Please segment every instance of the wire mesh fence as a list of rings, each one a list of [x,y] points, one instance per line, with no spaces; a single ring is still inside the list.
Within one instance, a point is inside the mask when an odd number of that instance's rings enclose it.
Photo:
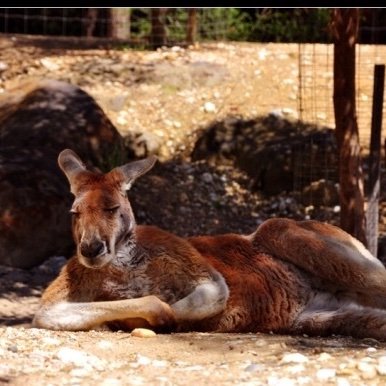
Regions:
[[[186,44],[189,39],[187,21],[195,23],[199,22],[193,31],[197,40],[217,40],[226,39],[230,29],[229,20],[220,14],[227,15],[226,9],[219,9],[210,11],[206,9],[172,9],[160,8],[156,9],[142,8],[59,8],[42,8],[38,9],[2,8],[0,12],[0,32],[7,33],[20,33],[24,34],[67,37],[117,38],[129,40],[133,43],[151,46],[151,34],[164,39],[164,45]],[[152,18],[158,18],[162,24],[162,28],[158,31],[152,31]],[[154,14],[153,10],[159,11]]]

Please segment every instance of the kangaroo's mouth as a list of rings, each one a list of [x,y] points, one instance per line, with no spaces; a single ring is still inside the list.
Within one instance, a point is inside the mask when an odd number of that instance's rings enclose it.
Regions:
[[[88,268],[97,269],[102,267],[106,265],[112,260],[112,256],[109,252],[107,248],[106,249],[103,253],[102,253],[95,257],[88,257],[81,255],[83,254],[78,254],[78,258],[80,263],[86,267]]]

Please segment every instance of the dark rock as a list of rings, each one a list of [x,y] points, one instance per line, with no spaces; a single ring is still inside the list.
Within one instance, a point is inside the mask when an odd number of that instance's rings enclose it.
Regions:
[[[57,164],[57,157],[60,151],[66,148],[70,148],[80,155],[85,162],[105,170],[122,163],[124,159],[123,142],[118,132],[92,97],[80,89],[67,83],[55,81],[43,81],[36,84],[26,86],[4,95],[0,101],[0,264],[23,268],[35,266],[54,254],[69,254],[73,247],[70,225],[69,210],[72,200],[68,184]]]
[[[326,206],[332,206],[339,205],[339,193],[338,184],[323,179],[313,182],[304,188],[302,194],[302,201],[303,205]]]
[[[282,192],[301,191],[304,187],[317,180],[323,179],[337,181],[337,153],[334,133],[332,129],[312,125],[299,121],[292,121],[271,114],[267,116],[248,120],[235,117],[230,117],[220,122],[215,123],[205,130],[197,142],[192,153],[192,160],[206,159],[213,165],[224,164],[233,165],[248,173],[251,179],[251,187],[267,195],[274,195]]]

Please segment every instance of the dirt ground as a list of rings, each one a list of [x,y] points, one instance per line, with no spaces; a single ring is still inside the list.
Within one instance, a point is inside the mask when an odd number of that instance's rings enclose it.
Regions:
[[[65,262],[64,257],[54,257],[41,266],[28,271],[0,267],[0,384],[59,385],[203,385],[209,382],[215,385],[383,385],[386,380],[386,345],[373,340],[356,340],[334,337],[324,339],[256,334],[204,334],[198,333],[161,335],[151,338],[138,338],[122,332],[55,332],[29,328],[31,319],[36,309],[41,292]],[[135,135],[138,141],[146,140],[163,161],[177,155],[187,156],[199,132],[213,121],[230,116],[249,118],[272,112],[283,116],[298,117],[298,46],[282,44],[217,43],[194,46],[188,49],[172,48],[155,52],[99,47],[78,50],[72,44],[60,47],[18,37],[0,38],[0,91],[5,92],[28,80],[45,77],[69,81],[82,87],[95,97],[121,133]],[[318,116],[321,124],[329,125],[332,120],[331,111],[320,103],[313,107],[310,116]],[[322,65],[319,82],[331,88],[331,76]],[[362,89],[363,101],[370,96],[368,87]]]

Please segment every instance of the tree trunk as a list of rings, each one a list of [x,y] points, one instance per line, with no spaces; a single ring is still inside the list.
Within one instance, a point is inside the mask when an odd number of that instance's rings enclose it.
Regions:
[[[110,8],[110,20],[109,37],[119,39],[130,39],[130,8]]]
[[[359,15],[358,9],[337,8],[333,10],[332,30],[334,39],[334,93],[333,97],[337,140],[339,155],[340,202],[341,210],[341,227],[367,245],[366,234],[366,226],[364,204],[363,174],[361,161],[358,124],[357,126],[355,91],[355,47],[358,33]]]
[[[197,27],[197,9],[195,8],[190,8],[188,10],[187,31],[186,40],[188,44],[194,44],[196,39]]]
[[[166,45],[166,36],[165,17],[167,10],[166,8],[151,8],[151,32],[150,41],[153,49],[155,49]]]

